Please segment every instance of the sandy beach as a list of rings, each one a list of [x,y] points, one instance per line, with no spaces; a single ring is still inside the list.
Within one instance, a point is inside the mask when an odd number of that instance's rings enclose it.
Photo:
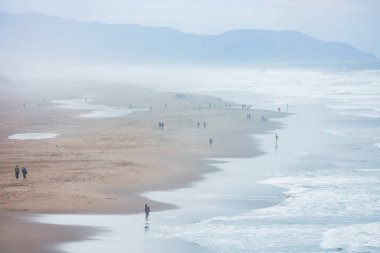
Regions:
[[[206,158],[231,157],[246,157],[261,154],[257,146],[248,135],[280,127],[271,121],[262,122],[261,116],[271,117],[282,117],[283,113],[243,109],[238,105],[212,97],[189,94],[179,94],[159,92],[138,86],[118,83],[64,82],[40,82],[39,90],[31,89],[32,81],[2,83],[0,122],[1,126],[0,139],[0,174],[1,199],[0,208],[1,230],[0,243],[7,252],[19,252],[24,245],[38,253],[46,245],[52,242],[76,239],[86,233],[54,233],[54,226],[33,224],[21,219],[29,214],[48,213],[88,213],[111,214],[140,213],[148,200],[138,194],[142,192],[177,188],[186,186],[200,178],[205,173],[216,170],[207,164]],[[90,111],[61,108],[54,101],[60,99],[83,99],[87,103],[117,107],[145,110],[119,117],[101,118],[88,118],[79,116]],[[18,133],[55,133],[60,135],[52,139],[30,140],[14,140],[7,137]],[[14,170],[15,164],[25,165],[29,171],[26,180],[14,178]],[[40,230],[39,236],[30,237],[21,245],[10,238],[21,237],[36,229]],[[159,203],[149,200],[155,211],[175,207],[169,203]],[[164,130],[160,130],[157,124],[161,121],[165,123]],[[253,119],[247,120],[247,114],[251,114]],[[213,139],[212,148],[209,144],[209,138]],[[201,123],[198,129],[197,122]]]

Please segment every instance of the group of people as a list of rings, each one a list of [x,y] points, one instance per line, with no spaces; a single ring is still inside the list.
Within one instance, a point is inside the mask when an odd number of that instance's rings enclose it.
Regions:
[[[246,115],[246,119],[249,120],[253,119],[252,118],[252,117],[251,113],[250,113]]]
[[[16,164],[15,171],[15,176],[17,180],[19,178],[20,170],[19,166],[17,165]],[[26,176],[28,172],[27,171],[26,167],[24,165],[21,170],[22,174],[23,174],[23,178],[26,179]]]
[[[263,115],[261,117],[262,122],[263,121],[268,121],[268,118]]]
[[[159,130],[164,130],[164,126],[165,126],[164,122],[162,122],[160,121],[158,125],[159,126]]]
[[[252,107],[251,103],[250,105],[243,104],[242,103],[241,108],[244,109],[248,110],[252,108]]]
[[[200,128],[201,124],[202,123],[198,121],[197,124],[197,128]],[[203,123],[203,128],[206,128],[207,124],[205,120]]]

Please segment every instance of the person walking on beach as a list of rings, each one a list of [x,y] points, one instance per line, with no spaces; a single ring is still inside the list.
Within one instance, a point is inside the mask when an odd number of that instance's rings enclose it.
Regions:
[[[278,148],[278,140],[279,138],[277,134],[275,136],[275,148],[276,152]]]
[[[211,137],[209,140],[210,149],[211,148],[213,143],[213,139]]]
[[[200,128],[200,122],[197,122],[197,128]]]
[[[150,211],[150,207],[146,204],[145,205],[145,210],[146,220],[148,220],[149,215]]]
[[[26,179],[26,176],[28,172],[27,171],[26,167],[24,165],[22,169],[23,179]]]
[[[203,123],[204,128],[206,128],[207,123],[206,122],[205,120]]]
[[[20,170],[18,165],[16,165],[15,170],[15,176],[17,180],[19,177]]]

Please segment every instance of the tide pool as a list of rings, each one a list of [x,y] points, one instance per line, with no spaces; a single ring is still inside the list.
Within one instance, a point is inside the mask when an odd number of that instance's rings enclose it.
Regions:
[[[55,138],[60,134],[50,133],[21,133],[19,134],[14,134],[10,136],[8,136],[8,139],[19,140],[32,140],[49,139]]]

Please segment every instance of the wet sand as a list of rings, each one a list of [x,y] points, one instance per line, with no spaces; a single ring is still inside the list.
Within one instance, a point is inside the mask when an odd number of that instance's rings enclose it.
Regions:
[[[0,243],[5,252],[21,252],[25,244],[29,245],[29,252],[41,252],[42,245],[49,245],[54,242],[78,239],[88,233],[84,228],[82,232],[63,234],[60,227],[29,223],[22,218],[30,214],[47,213],[88,213],[111,214],[139,213],[147,200],[138,193],[149,191],[171,189],[185,186],[197,180],[205,173],[215,171],[214,167],[208,165],[202,158],[217,157],[249,157],[261,154],[256,144],[248,135],[280,127],[271,121],[261,122],[262,113],[271,118],[285,115],[266,111],[234,109],[225,107],[226,102],[212,97],[186,94],[182,95],[159,92],[133,85],[80,82],[38,82],[40,89],[32,89],[33,82],[15,82],[2,85],[0,112],[0,196],[0,214],[1,226]],[[127,108],[152,108],[152,110],[132,113],[122,117],[97,119],[79,117],[89,111],[61,108],[48,100],[65,99],[76,99],[90,94],[102,95],[90,103]],[[32,140],[10,140],[7,136],[27,132],[43,132],[60,134],[54,139]],[[27,179],[14,179],[14,168],[16,164],[26,165],[29,171]],[[158,203],[149,201],[156,211],[175,207],[169,203]],[[39,228],[39,236],[29,237],[28,242],[16,243],[15,238],[22,238]],[[165,129],[160,131],[157,124],[162,120],[165,124]],[[208,142],[210,136],[214,141],[212,149]],[[252,120],[245,119],[248,113],[252,113]],[[197,129],[197,122],[202,122],[201,127]],[[204,120],[208,124],[203,128]]]

